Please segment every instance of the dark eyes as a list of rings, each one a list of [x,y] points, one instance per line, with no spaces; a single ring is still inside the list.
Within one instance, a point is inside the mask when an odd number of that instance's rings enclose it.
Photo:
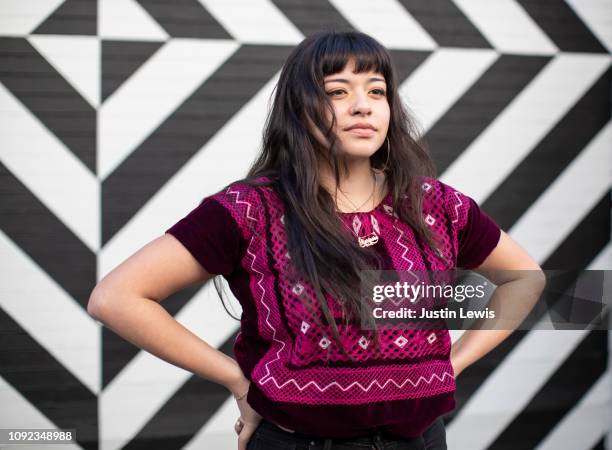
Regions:
[[[328,96],[334,97],[345,93],[347,92],[343,89],[338,89],[327,92]],[[385,96],[386,95],[386,91],[384,89],[380,88],[376,88],[369,91],[377,95]]]

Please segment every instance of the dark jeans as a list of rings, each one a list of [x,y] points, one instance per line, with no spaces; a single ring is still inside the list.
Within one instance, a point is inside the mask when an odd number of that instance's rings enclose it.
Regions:
[[[319,438],[298,433],[290,433],[263,419],[249,441],[246,450],[355,450],[359,449],[394,450],[446,450],[446,435],[442,418],[438,418],[421,436],[414,438],[405,438],[380,432],[367,437],[351,438],[337,438],[329,439]]]

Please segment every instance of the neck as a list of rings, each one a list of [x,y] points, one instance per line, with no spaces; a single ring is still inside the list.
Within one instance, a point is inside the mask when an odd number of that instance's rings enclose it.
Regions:
[[[354,205],[360,205],[371,196],[374,186],[374,182],[369,158],[362,158],[348,161],[348,172],[341,177],[339,184],[336,184],[335,178],[329,167],[325,165],[320,165],[320,180],[321,184],[332,196],[336,201],[337,208],[342,211],[352,211],[353,207],[337,189],[343,192],[350,200]],[[363,206],[363,210],[370,210],[378,201],[380,184],[378,183],[373,198]]]

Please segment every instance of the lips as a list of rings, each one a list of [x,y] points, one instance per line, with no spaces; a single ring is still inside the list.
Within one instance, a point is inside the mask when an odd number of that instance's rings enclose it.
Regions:
[[[375,127],[369,124],[365,123],[356,123],[347,128],[345,128],[345,131],[358,130],[370,130],[375,131],[376,129]]]

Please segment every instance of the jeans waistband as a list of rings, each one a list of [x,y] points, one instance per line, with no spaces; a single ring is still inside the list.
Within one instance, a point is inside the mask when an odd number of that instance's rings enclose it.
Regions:
[[[263,419],[256,432],[273,439],[278,439],[287,442],[307,444],[314,446],[319,445],[324,449],[331,448],[332,443],[340,444],[341,443],[349,443],[360,444],[372,446],[377,449],[383,449],[386,444],[400,441],[404,443],[414,441],[416,445],[415,448],[420,448],[417,443],[422,442],[422,437],[411,438],[407,438],[391,435],[383,430],[377,430],[355,437],[343,437],[329,438],[301,433],[297,431],[293,432],[287,432],[271,422]]]

